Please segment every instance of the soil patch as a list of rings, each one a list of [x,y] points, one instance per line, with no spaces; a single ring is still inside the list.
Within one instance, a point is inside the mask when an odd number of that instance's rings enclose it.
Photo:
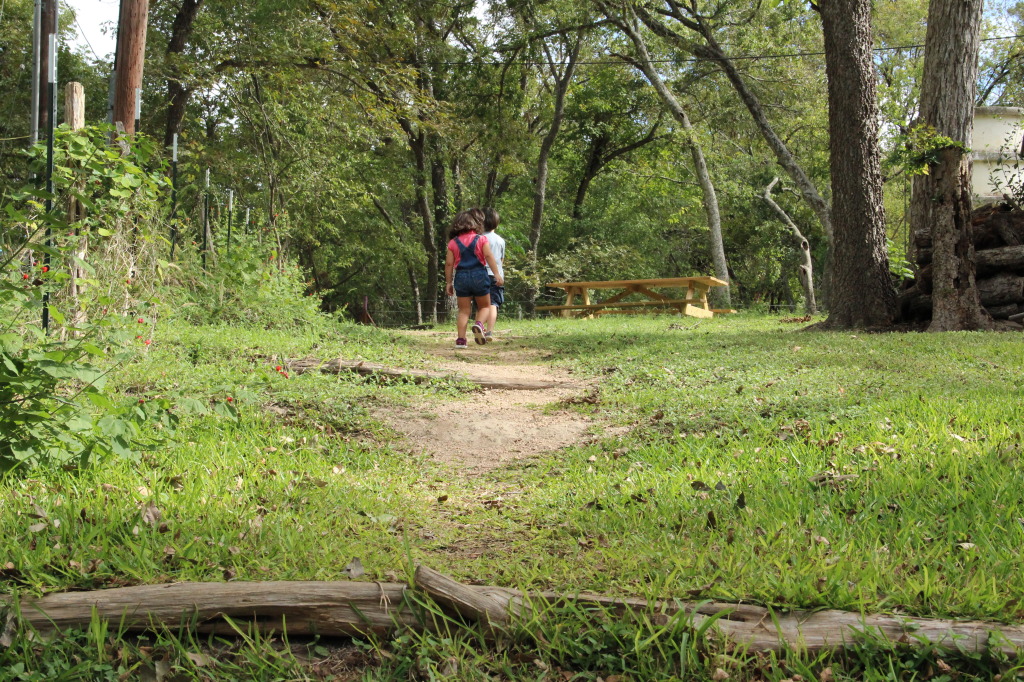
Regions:
[[[562,401],[589,393],[593,381],[583,381],[566,371],[545,365],[523,363],[522,359],[530,353],[517,344],[511,348],[501,341],[460,352],[449,347],[450,336],[417,334],[418,340],[425,350],[439,358],[441,369],[461,374],[506,380],[557,382],[555,387],[528,391],[485,389],[474,391],[468,400],[444,400],[438,397],[418,402],[405,408],[380,410],[375,414],[404,436],[408,448],[415,453],[425,453],[442,462],[462,468],[466,473],[479,474],[515,461],[578,444],[607,431],[598,419],[565,409]]]

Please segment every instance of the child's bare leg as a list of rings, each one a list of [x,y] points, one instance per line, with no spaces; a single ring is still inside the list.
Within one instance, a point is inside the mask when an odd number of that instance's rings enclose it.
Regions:
[[[477,313],[475,320],[485,325],[490,315],[490,294],[484,294],[486,295],[476,297]]]
[[[488,332],[493,332],[495,326],[498,313],[498,306],[492,305],[491,304],[488,314],[487,320],[485,324]]]
[[[457,330],[458,338],[466,338],[468,322],[470,316],[472,299],[471,297],[457,297],[458,310],[457,315]]]

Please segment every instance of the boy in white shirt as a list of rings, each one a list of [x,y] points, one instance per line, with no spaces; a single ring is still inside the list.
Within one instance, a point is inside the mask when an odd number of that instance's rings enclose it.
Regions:
[[[503,269],[503,261],[505,253],[505,240],[495,232],[500,222],[500,217],[496,210],[488,207],[483,209],[484,217],[484,235],[488,242],[496,264],[498,272],[494,273],[488,265],[487,270],[490,280],[490,307],[487,315],[482,318],[485,324],[485,338],[488,342],[492,340],[492,334],[496,321],[499,307],[504,303],[504,286],[498,286],[495,275],[497,274],[503,283],[504,278]]]

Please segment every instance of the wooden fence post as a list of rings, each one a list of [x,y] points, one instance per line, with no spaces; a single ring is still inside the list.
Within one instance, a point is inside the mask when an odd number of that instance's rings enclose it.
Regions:
[[[85,313],[79,305],[79,296],[82,290],[81,278],[85,275],[81,263],[85,260],[88,244],[88,234],[81,234],[76,224],[84,218],[85,212],[84,204],[72,194],[68,199],[67,220],[70,225],[75,225],[75,235],[80,237],[75,254],[76,258],[70,264],[71,276],[69,290],[74,310],[71,326],[78,327],[86,321]],[[65,88],[65,120],[71,130],[79,130],[85,126],[85,98],[83,84],[76,82],[68,82]],[[83,189],[80,182],[76,189]]]

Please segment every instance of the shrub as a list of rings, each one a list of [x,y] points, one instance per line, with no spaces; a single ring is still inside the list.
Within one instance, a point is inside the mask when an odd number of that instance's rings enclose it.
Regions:
[[[2,205],[4,219],[0,233],[0,345],[0,470],[42,464],[83,464],[101,455],[133,456],[144,444],[142,425],[155,420],[174,427],[169,400],[139,398],[135,404],[112,400],[103,390],[108,367],[125,360],[150,343],[145,334],[134,333],[138,312],[148,310],[147,304],[135,297],[130,276],[101,283],[82,257],[87,243],[94,249],[105,250],[118,235],[118,226],[138,226],[140,216],[157,208],[164,183],[159,169],[143,170],[151,163],[154,146],[143,138],[133,139],[130,154],[108,149],[104,126],[73,132],[61,129],[55,141],[54,195],[35,187],[27,187]],[[69,221],[65,209],[72,197],[90,210],[88,217]],[[39,145],[29,153],[37,166],[45,151]],[[47,200],[56,208],[47,212]],[[141,229],[131,241],[142,237]]]

